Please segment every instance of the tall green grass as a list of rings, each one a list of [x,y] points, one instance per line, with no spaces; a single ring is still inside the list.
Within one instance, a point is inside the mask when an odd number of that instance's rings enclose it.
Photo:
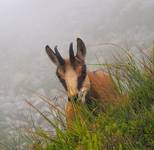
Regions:
[[[28,135],[32,139],[31,148],[28,149],[43,150],[153,150],[154,148],[154,54],[154,47],[152,57],[152,58],[147,60],[146,57],[139,59],[129,53],[127,55],[126,61],[115,65],[107,65],[107,70],[114,82],[119,96],[119,101],[105,105],[105,111],[100,111],[95,104],[91,110],[89,107],[79,103],[74,104],[77,111],[74,123],[72,129],[67,129],[65,121],[65,116],[63,112],[49,103],[51,103],[47,98],[43,98],[55,112],[55,116],[53,120],[51,120],[47,117],[39,110],[28,101],[27,103],[35,109],[44,119],[48,124],[54,128],[55,133],[53,134],[44,130],[38,126],[29,132]]]

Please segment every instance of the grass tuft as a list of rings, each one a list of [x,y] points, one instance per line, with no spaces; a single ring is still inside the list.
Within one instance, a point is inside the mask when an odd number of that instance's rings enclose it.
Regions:
[[[75,104],[76,114],[75,120],[72,128],[67,129],[65,124],[65,114],[58,108],[51,104],[50,100],[42,98],[56,114],[52,120],[45,115],[41,111],[28,101],[27,102],[31,107],[37,111],[52,128],[54,128],[54,133],[51,133],[40,127],[35,127],[29,134],[33,138],[31,145],[30,150],[93,150],[150,150],[154,149],[154,82],[154,47],[151,61],[145,61],[146,57],[142,60],[135,57],[129,53],[127,55],[126,61],[115,65],[110,64],[102,65],[107,67],[108,72],[115,84],[117,91],[119,101],[107,105],[107,109],[103,112],[98,110],[96,105],[94,103],[93,107],[88,107],[82,104],[78,103]]]

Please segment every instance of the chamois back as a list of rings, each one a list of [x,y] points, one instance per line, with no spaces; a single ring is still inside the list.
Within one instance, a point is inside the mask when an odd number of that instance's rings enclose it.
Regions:
[[[116,93],[113,82],[110,76],[106,73],[100,70],[92,72],[88,72],[88,76],[90,81],[90,96],[95,99],[103,102],[107,101],[111,101],[115,99],[116,97]]]

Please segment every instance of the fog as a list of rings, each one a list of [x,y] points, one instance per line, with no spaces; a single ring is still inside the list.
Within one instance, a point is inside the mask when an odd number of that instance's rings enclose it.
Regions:
[[[60,52],[66,57],[68,54],[68,49],[69,43],[73,41],[75,44],[76,37],[81,37],[85,42],[87,46],[87,62],[91,63],[96,60],[95,53],[101,53],[102,58],[109,61],[113,51],[111,48],[103,47],[99,47],[98,43],[107,43],[111,42],[132,48],[138,45],[143,48],[147,48],[151,46],[154,39],[154,0],[83,0],[24,0],[0,0],[0,78],[0,117],[1,123],[11,124],[11,120],[19,119],[19,110],[21,111],[25,106],[24,99],[31,97],[31,93],[29,90],[40,92],[49,97],[53,97],[57,95],[57,89],[61,88],[62,89],[55,75],[55,66],[51,63],[46,54],[44,48],[47,44],[53,47],[57,44]]]

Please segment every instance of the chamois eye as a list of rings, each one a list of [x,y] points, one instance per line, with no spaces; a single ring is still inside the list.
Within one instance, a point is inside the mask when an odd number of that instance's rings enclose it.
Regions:
[[[64,79],[65,78],[64,71],[62,69],[58,69],[57,71],[57,75],[61,78]]]
[[[76,68],[76,72],[79,76],[81,74],[82,70],[82,65],[79,64]]]
[[[67,92],[67,86],[66,85],[64,73],[58,72],[58,69],[56,73],[56,74],[60,82],[61,82]]]

